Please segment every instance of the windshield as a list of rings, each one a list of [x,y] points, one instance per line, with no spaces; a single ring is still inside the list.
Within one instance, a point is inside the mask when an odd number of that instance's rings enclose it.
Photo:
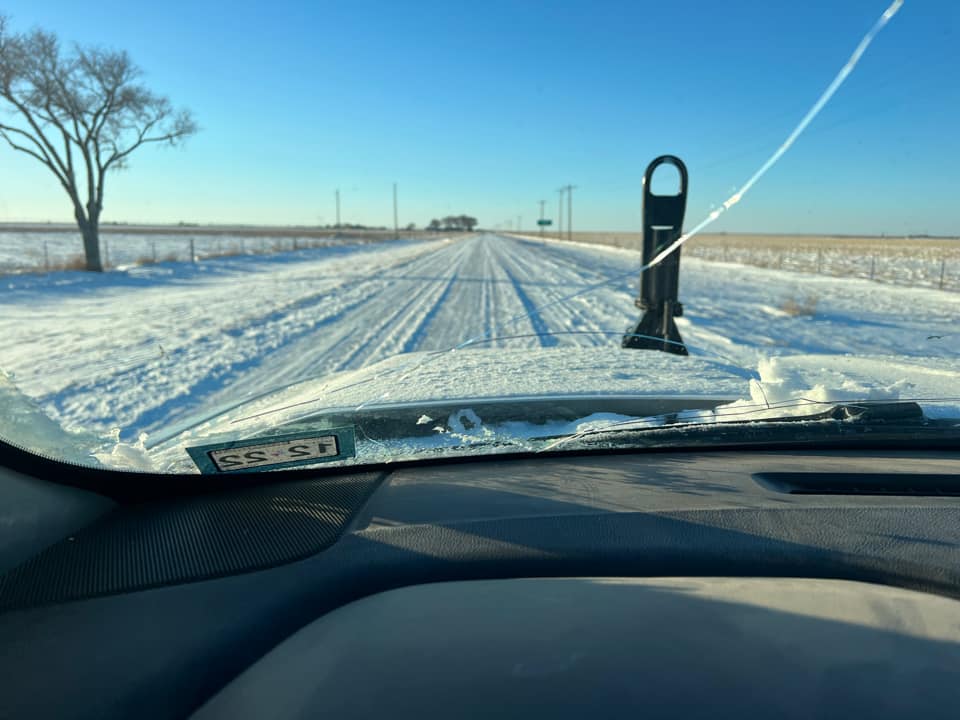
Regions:
[[[614,439],[640,447],[651,430],[677,449],[703,442],[703,426],[724,425],[724,444],[754,443],[758,426],[778,425],[776,438],[801,441],[812,424],[829,434],[848,424],[885,422],[903,445],[956,435],[960,409],[960,237],[956,207],[960,54],[955,3],[876,0],[789,5],[736,2],[689,6],[666,2],[488,3],[470,7],[430,2],[242,5],[228,13],[208,3],[174,3],[147,15],[124,6],[12,1],[0,20],[0,440],[38,455],[99,468],[182,473],[214,473],[509,452],[567,451]]]

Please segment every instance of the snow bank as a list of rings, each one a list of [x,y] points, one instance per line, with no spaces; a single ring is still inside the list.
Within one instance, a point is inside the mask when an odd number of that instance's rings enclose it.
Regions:
[[[151,471],[154,467],[145,451],[142,438],[135,446],[119,442],[119,428],[110,436],[102,436],[91,433],[66,430],[43,411],[38,404],[19,391],[8,374],[0,370],[0,405],[3,409],[4,421],[1,438],[10,443],[40,455],[75,464],[109,467],[115,469]]]

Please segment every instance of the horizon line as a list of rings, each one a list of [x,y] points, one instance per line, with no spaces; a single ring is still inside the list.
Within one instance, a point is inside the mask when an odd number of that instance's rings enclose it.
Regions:
[[[274,230],[287,232],[300,229],[314,232],[328,230],[386,232],[395,232],[391,227],[343,223],[339,226],[331,225],[307,224],[207,223],[190,223],[182,221],[169,223],[111,221],[102,223],[99,229],[111,232],[124,229],[136,230],[167,230],[182,233],[205,230],[221,232],[233,229],[264,232]],[[867,238],[886,239],[905,238],[960,239],[960,235],[920,233],[847,233],[775,232],[726,230],[700,233],[699,236],[723,236],[727,235],[748,236]],[[0,231],[32,231],[79,232],[77,224],[66,221],[10,221],[0,220]],[[572,231],[574,235],[583,234],[603,235],[620,234],[642,234],[642,230],[634,229],[610,230],[598,230],[585,229]],[[505,233],[539,234],[539,228],[533,227],[526,229],[498,229]],[[422,232],[440,232],[418,227],[410,231],[399,227],[399,233]],[[543,234],[549,238],[558,233],[547,231]],[[494,232],[494,228],[479,228],[483,230]]]

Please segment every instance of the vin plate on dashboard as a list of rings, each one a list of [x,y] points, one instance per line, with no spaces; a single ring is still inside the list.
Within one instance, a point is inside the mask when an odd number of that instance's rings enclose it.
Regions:
[[[202,473],[222,473],[270,469],[338,460],[353,456],[355,452],[353,428],[336,428],[310,433],[258,438],[186,448],[188,452]]]

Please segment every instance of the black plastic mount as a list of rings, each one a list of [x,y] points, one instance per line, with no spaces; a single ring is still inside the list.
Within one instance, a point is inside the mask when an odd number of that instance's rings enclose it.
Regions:
[[[634,349],[650,349],[683,355],[688,353],[673,318],[682,316],[682,306],[678,300],[678,286],[680,262],[680,247],[652,268],[647,267],[658,254],[681,236],[687,196],[688,178],[686,166],[677,156],[663,155],[653,160],[646,169],[643,181],[643,247],[642,262],[645,269],[641,272],[639,294],[634,304],[643,312],[635,327],[629,328],[622,340],[622,347]],[[651,190],[651,183],[654,172],[662,164],[672,164],[680,174],[680,189],[677,195],[654,195]]]

